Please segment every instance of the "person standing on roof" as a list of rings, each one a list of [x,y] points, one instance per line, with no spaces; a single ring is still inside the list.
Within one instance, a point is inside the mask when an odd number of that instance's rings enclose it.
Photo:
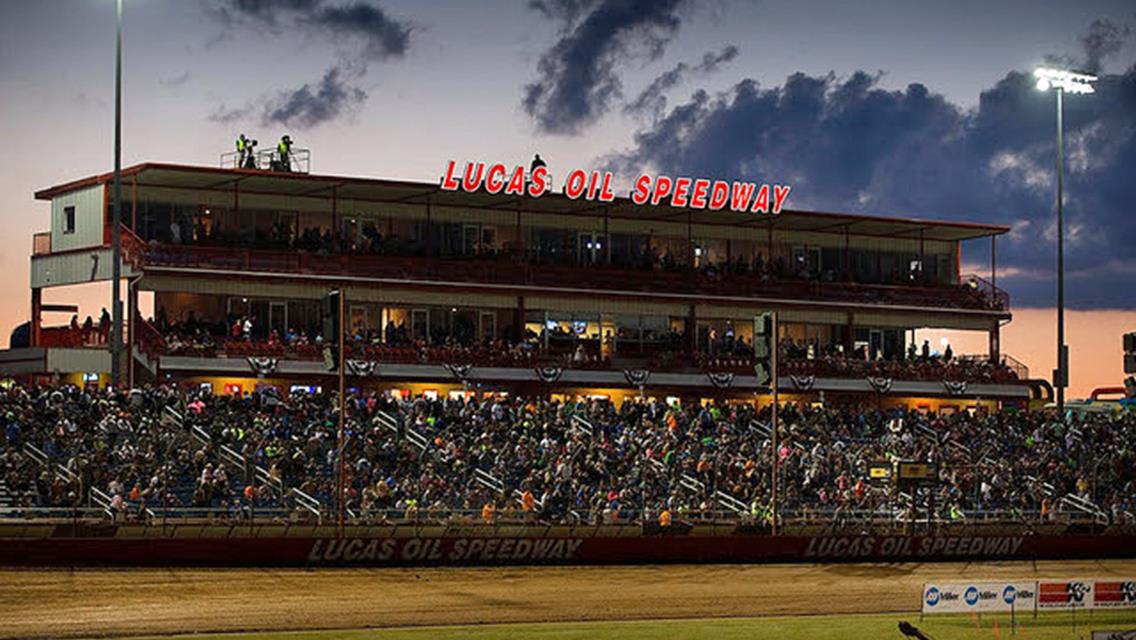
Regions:
[[[277,161],[278,163],[277,170],[287,172],[292,171],[290,158],[292,141],[289,135],[284,135],[281,139],[277,146]]]
[[[252,149],[256,142],[248,139],[242,132],[236,140],[236,149],[238,153],[237,168],[248,168],[253,153]]]
[[[530,167],[530,173],[539,167],[545,167],[547,166],[544,160],[540,156],[539,154],[535,154]]]

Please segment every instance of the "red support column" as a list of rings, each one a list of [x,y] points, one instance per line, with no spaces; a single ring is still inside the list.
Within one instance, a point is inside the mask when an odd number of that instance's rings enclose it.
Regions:
[[[996,273],[997,275],[997,264],[996,241],[997,236],[991,235],[991,284],[995,289],[997,285]]]
[[[138,300],[138,294],[134,281],[128,280],[127,289],[127,317],[126,321],[127,333],[127,340],[126,344],[128,383],[130,388],[134,388],[134,374],[135,370],[134,349],[135,342],[134,338],[137,330]]]
[[[525,310],[525,300],[524,296],[517,296],[517,305],[514,311],[514,324],[512,334],[512,338],[514,345],[518,345],[524,341],[524,328],[526,311]]]
[[[686,322],[687,326],[687,350],[689,354],[696,354],[698,351],[698,346],[696,305],[689,305],[688,317]]]
[[[40,346],[41,342],[42,310],[42,289],[36,288],[31,289],[31,308],[29,346],[35,347]]]
[[[1000,323],[995,320],[989,333],[989,357],[991,362],[996,364],[1001,362],[1000,347]]]

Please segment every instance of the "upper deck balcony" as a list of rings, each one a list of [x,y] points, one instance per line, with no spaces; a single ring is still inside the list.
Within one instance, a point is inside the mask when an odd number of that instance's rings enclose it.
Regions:
[[[735,262],[705,265],[697,268],[657,261],[620,265],[572,261],[554,262],[537,256],[497,253],[463,256],[435,257],[365,252],[331,253],[324,251],[152,243],[144,253],[145,266],[282,274],[362,277],[366,278],[514,286],[581,291],[611,291],[690,296],[715,296],[899,306],[924,308],[1008,311],[1009,295],[978,276],[965,276],[959,284],[927,284],[915,279],[905,284],[862,284],[851,281],[848,274],[794,271],[781,262],[763,263]]]
[[[560,290],[581,293],[600,291],[692,298],[714,296],[802,304],[888,305],[915,309],[968,310],[1008,317],[1008,295],[980,278],[960,275],[960,243],[991,237],[991,265],[994,261],[995,238],[1009,229],[993,225],[906,219],[785,209],[777,216],[663,206],[637,206],[624,197],[608,203],[587,202],[552,193],[538,198],[445,191],[435,184],[239,169],[225,169],[149,163],[124,169],[124,225],[141,248],[138,267],[353,277]],[[111,186],[105,174],[40,191],[37,198],[54,200],[93,185]]]

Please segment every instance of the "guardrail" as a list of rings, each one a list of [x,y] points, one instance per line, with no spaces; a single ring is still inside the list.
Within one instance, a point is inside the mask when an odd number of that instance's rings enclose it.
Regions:
[[[908,535],[950,532],[954,535],[1018,535],[1042,532],[1055,535],[1111,532],[1136,534],[1136,515],[1130,514],[1118,521],[1098,522],[1092,519],[1042,517],[1039,512],[971,511],[956,519],[898,509],[847,509],[820,513],[792,510],[783,511],[780,520],[784,534],[862,535],[866,534]],[[230,525],[324,525],[326,515],[315,498],[296,489],[290,491],[294,504],[290,507],[258,506],[236,503],[227,507],[173,507],[126,504],[117,512],[111,508],[110,496],[100,490],[94,507],[14,507],[8,510],[11,516],[0,518],[0,525],[18,523],[31,526],[70,522],[101,525],[109,522],[157,526],[225,524]],[[418,508],[414,511],[389,509],[354,513],[346,520],[349,527],[374,526],[454,527],[466,531],[470,525],[496,526],[531,525],[544,532],[550,526],[623,526],[655,531],[660,529],[654,514],[633,520],[613,520],[598,512],[570,512],[553,521],[542,516],[543,504],[530,513],[499,510],[486,520],[480,510]],[[673,530],[680,534],[684,526],[715,526],[724,534],[742,530],[752,533],[768,533],[767,523],[754,516],[736,499],[718,495],[719,508],[703,510],[672,509]]]
[[[251,154],[243,154],[237,151],[231,151],[221,154],[219,164],[221,168],[255,170],[292,173],[308,174],[310,170],[311,153],[309,149],[293,147],[290,151],[288,160],[284,162],[276,149],[272,148],[257,150],[252,150]]]

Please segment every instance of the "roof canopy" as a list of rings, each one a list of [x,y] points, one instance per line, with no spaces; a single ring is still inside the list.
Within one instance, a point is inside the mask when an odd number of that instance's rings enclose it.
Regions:
[[[666,206],[637,206],[626,197],[618,197],[611,203],[569,199],[561,194],[550,193],[538,198],[444,191],[437,184],[357,177],[288,173],[156,163],[144,163],[123,169],[122,176],[131,178],[131,184],[196,190],[230,190],[238,188],[242,191],[285,196],[323,197],[350,200],[462,207],[478,209],[604,216],[649,221],[685,222],[691,216],[697,223],[728,225],[751,229],[772,227],[788,231],[807,231],[904,238],[920,237],[930,240],[958,241],[1004,234],[1010,230],[1008,226],[898,218],[866,215],[785,209],[777,216],[761,214],[752,215],[725,210],[713,211]],[[113,174],[103,174],[37,191],[36,199],[48,199],[84,187],[112,182]]]

